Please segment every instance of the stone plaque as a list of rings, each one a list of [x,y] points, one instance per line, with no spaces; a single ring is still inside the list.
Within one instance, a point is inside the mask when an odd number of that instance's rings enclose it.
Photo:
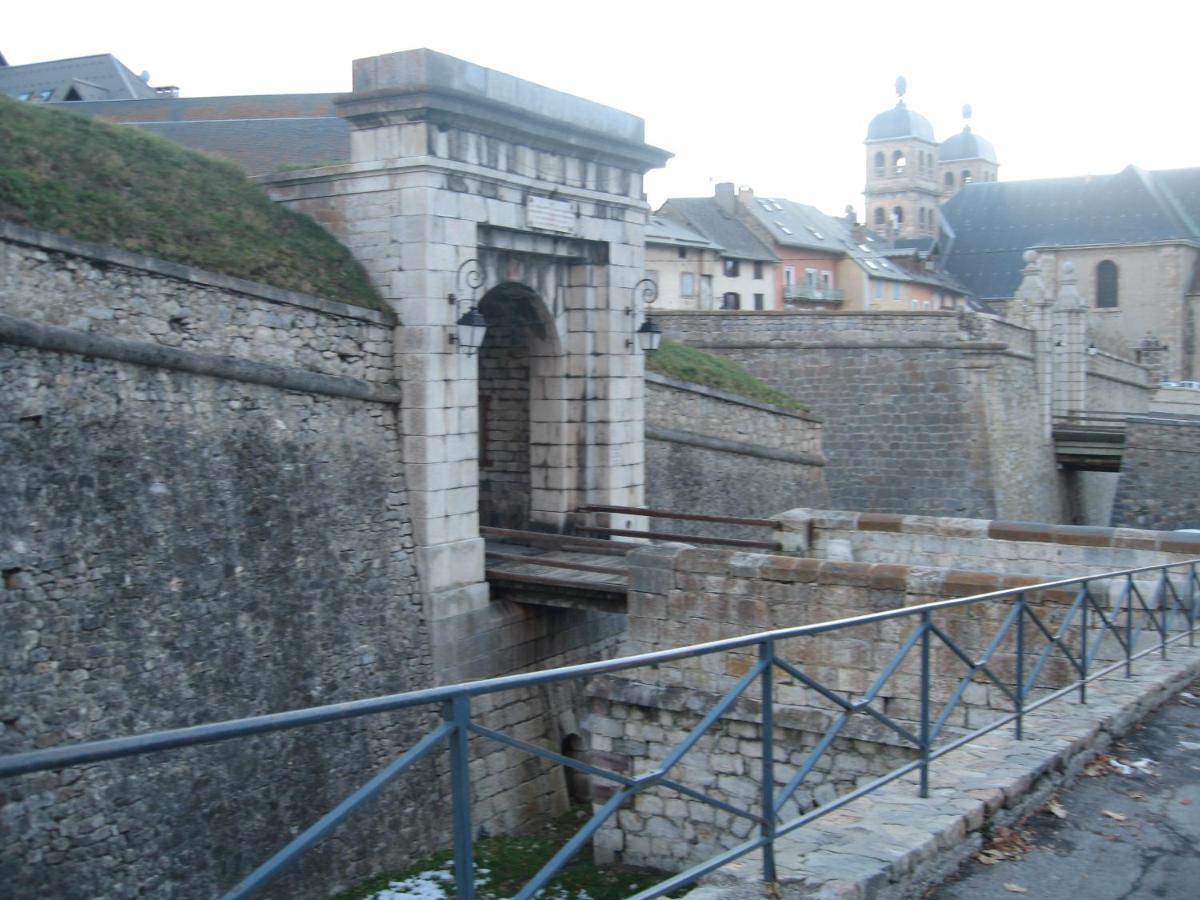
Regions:
[[[570,202],[532,196],[527,199],[526,210],[526,227],[573,235],[576,230],[576,218],[573,206]]]

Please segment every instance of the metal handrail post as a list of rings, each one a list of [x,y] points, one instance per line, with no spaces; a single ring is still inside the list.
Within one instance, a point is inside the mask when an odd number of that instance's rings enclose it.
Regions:
[[[1015,682],[1016,692],[1015,709],[1016,713],[1015,726],[1015,737],[1018,741],[1023,740],[1023,724],[1025,692],[1024,687],[1025,620],[1025,593],[1018,594],[1016,642]]]
[[[443,715],[453,723],[454,731],[450,738],[450,753],[454,866],[456,888],[458,900],[474,900],[475,895],[469,757],[470,698],[467,694],[458,694],[445,706]]]
[[[1196,613],[1195,607],[1196,601],[1196,588],[1197,580],[1196,567],[1193,562],[1188,568],[1187,578],[1188,588],[1187,592],[1188,598],[1186,606],[1189,630],[1189,647],[1195,647],[1195,635]]]
[[[774,669],[774,640],[765,640],[758,647],[762,667],[761,684],[762,703],[761,710],[762,754],[761,783],[762,836],[764,841],[763,850],[763,880],[770,885],[777,881],[775,854],[775,842],[777,819],[774,794],[774,699],[773,695]]]
[[[1126,678],[1132,678],[1133,632],[1133,585],[1132,574],[1126,576],[1126,603],[1125,630],[1126,634],[1125,649],[1126,661],[1125,672]]]
[[[1089,621],[1090,591],[1088,583],[1084,582],[1082,587],[1081,598],[1082,596],[1080,630],[1080,657],[1079,702],[1085,705],[1087,701],[1088,636]]]
[[[919,797],[928,798],[928,771],[930,755],[930,718],[929,713],[930,671],[930,614],[926,611],[921,614],[921,625],[920,726],[921,755]]]

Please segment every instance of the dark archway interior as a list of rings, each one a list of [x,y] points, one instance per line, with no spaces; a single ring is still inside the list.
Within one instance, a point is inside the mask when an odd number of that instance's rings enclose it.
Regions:
[[[544,336],[545,328],[537,314],[537,295],[525,285],[507,282],[490,290],[479,303],[480,309],[488,324],[484,341],[479,351],[479,431],[480,523],[485,526],[526,529],[530,526],[530,349],[532,338]]]

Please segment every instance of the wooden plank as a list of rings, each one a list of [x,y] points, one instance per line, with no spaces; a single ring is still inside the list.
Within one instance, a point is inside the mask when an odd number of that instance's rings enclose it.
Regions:
[[[489,549],[485,552],[488,558],[509,562],[515,562],[532,565],[559,568],[621,576],[627,576],[628,569],[596,565],[566,560],[555,560],[542,555],[503,553]]]
[[[638,546],[637,544],[624,544],[607,540],[578,536],[498,528],[482,525],[479,529],[481,536],[519,543],[546,546],[556,549],[565,550],[576,546],[583,552],[623,556]]]
[[[530,574],[492,568],[485,568],[485,576],[489,581],[494,580],[518,584],[527,584],[571,590],[597,591],[624,595],[628,589],[625,585],[602,581],[590,582]]]
[[[654,540],[719,545],[748,548],[774,550],[778,551],[783,549],[778,542],[772,542],[710,537],[666,532],[653,532],[636,530],[616,529],[597,527],[581,527],[580,531],[608,534],[619,536],[643,537]]]
[[[579,512],[594,512],[626,514],[657,518],[665,518],[678,520],[761,527],[776,529],[780,524],[774,520],[734,517],[729,516],[685,513],[644,508],[598,505],[579,506]]]

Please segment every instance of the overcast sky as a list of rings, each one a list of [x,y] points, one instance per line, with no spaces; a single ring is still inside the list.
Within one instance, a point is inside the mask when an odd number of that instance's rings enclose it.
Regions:
[[[922,2],[672,2],[605,0],[591,3],[469,0],[361,2],[88,2],[69,1],[52,4],[6,3],[0,47],[11,65],[108,51],[155,84],[178,84],[184,96],[349,90],[352,59],[416,47],[432,48],[637,114],[646,120],[647,140],[676,154],[665,169],[649,175],[646,188],[655,207],[669,196],[706,196],[716,181],[731,181],[838,213],[850,202],[861,210],[865,128],[873,115],[895,104],[894,77],[907,76],[909,107],[931,119],[939,141],[962,128],[961,104],[974,105],[974,129],[996,146],[1004,180],[1114,172],[1131,163],[1150,169],[1200,165],[1200,128],[1196,114],[1196,37],[1200,7],[1195,1],[968,3]]]

